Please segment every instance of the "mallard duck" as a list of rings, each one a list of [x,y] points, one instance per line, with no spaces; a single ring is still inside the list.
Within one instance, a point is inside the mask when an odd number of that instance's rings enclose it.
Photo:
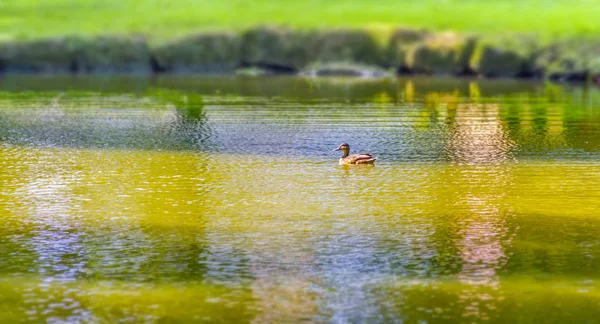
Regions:
[[[372,154],[366,153],[356,154],[350,155],[350,146],[346,143],[342,143],[338,148],[333,151],[338,151],[340,150],[344,152],[343,156],[339,160],[339,165],[362,164],[372,164],[375,162],[376,158],[371,155]]]

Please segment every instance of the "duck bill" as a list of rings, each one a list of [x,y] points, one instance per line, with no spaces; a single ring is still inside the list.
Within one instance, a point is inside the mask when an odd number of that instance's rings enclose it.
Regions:
[[[333,150],[334,151],[339,151],[342,149],[339,147]]]

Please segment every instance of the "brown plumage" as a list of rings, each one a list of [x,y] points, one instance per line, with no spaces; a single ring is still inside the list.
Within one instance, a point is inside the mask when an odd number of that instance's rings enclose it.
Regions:
[[[333,151],[341,150],[344,154],[339,160],[339,165],[347,165],[356,164],[354,165],[363,164],[372,164],[375,162],[376,158],[371,155],[373,154],[366,153],[356,154],[350,155],[350,146],[346,143],[342,143],[338,148]]]

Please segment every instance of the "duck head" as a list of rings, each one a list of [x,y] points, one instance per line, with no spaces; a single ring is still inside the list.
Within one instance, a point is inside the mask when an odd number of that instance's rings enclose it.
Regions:
[[[343,151],[344,155],[341,157],[345,157],[349,155],[350,149],[349,144],[345,143],[341,143],[338,148],[333,151]]]

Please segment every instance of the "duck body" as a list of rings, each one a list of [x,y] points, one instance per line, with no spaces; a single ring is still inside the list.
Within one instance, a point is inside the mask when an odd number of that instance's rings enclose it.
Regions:
[[[370,164],[374,164],[377,158],[372,155],[373,154],[366,153],[354,154],[350,155],[350,146],[346,143],[342,143],[335,151],[341,150],[344,154],[339,160],[339,165],[349,165]]]
[[[373,164],[375,161],[377,159],[370,154],[366,153],[361,153],[363,154],[358,154],[348,155],[347,157],[343,157],[339,159],[339,165],[363,164]]]

